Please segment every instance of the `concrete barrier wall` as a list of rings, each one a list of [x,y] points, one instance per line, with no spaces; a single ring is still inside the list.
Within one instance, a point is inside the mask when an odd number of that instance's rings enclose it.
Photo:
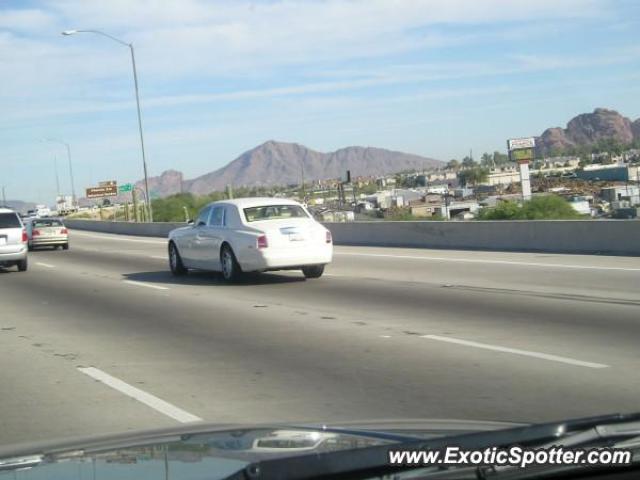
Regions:
[[[404,247],[480,250],[515,251],[531,251],[557,253],[592,253],[640,256],[640,220],[578,220],[574,221],[492,221],[442,222],[438,221],[325,223],[332,233],[336,245],[347,245]],[[166,237],[170,230],[185,225],[184,223],[164,223],[140,224],[121,222],[105,222],[85,220],[66,220],[69,228],[74,229],[133,235]]]
[[[70,229],[85,230],[107,233],[121,234],[141,236],[160,237],[166,237],[170,231],[176,228],[186,226],[186,223],[142,223],[114,222],[87,220],[78,220],[68,219],[64,222]]]
[[[325,225],[331,230],[336,244],[349,245],[369,245],[403,247],[512,251],[532,251],[562,253],[597,253],[617,255],[640,255],[640,220],[595,220],[557,221],[547,220],[545,221],[490,221],[448,222],[433,221],[403,222],[333,223]]]

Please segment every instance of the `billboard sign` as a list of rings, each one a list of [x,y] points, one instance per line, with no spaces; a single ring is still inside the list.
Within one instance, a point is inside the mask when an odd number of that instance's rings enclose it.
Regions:
[[[112,180],[108,181],[103,181],[98,183],[98,186],[101,187],[105,187],[116,186],[118,181]]]
[[[535,137],[526,137],[528,138],[523,138],[509,139],[507,143],[508,143],[508,150],[510,151],[524,149],[533,149],[535,146]]]
[[[87,188],[86,191],[86,198],[100,198],[104,197],[117,196],[118,192],[118,189],[116,185],[112,185],[110,186],[103,186]]]
[[[533,160],[534,156],[534,149],[530,148],[514,150],[513,149],[510,153],[512,161],[516,162],[525,161],[529,161]]]

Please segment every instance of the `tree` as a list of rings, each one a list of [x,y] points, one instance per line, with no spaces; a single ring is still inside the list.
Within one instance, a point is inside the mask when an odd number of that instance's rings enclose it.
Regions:
[[[493,154],[493,161],[496,166],[501,165],[508,163],[510,162],[508,154],[505,154],[498,151],[494,151]]]
[[[476,163],[471,157],[467,156],[465,156],[462,161],[462,166],[465,168],[469,168],[473,167]]]
[[[459,172],[458,177],[461,184],[465,185],[472,185],[474,186],[487,181],[489,173],[488,168],[476,167],[463,170]]]
[[[452,170],[456,170],[459,168],[460,164],[457,159],[453,159],[449,161],[446,166],[447,168]]]
[[[478,215],[478,219],[483,220],[531,220],[554,219],[576,219],[583,218],[583,215],[577,213],[564,198],[554,195],[545,195],[543,196],[537,196],[520,204],[514,201],[504,201],[500,203],[495,207],[482,209]]]
[[[493,166],[494,162],[493,160],[493,156],[487,152],[486,152],[482,154],[481,159],[481,165],[486,166]]]

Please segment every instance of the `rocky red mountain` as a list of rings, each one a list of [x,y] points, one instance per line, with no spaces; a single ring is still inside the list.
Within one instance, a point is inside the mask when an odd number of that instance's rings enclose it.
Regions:
[[[543,154],[559,153],[568,148],[595,144],[601,140],[610,139],[615,140],[622,144],[628,144],[636,140],[640,140],[640,119],[633,121],[613,110],[598,108],[593,112],[581,114],[570,120],[565,128],[556,127],[545,130],[537,140],[538,147]]]

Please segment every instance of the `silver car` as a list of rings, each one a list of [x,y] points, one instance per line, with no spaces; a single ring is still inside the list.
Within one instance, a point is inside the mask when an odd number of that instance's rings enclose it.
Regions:
[[[27,270],[28,262],[27,263],[28,241],[27,232],[18,214],[10,209],[0,208],[0,267],[17,266],[19,271],[23,272]]]
[[[65,250],[69,250],[69,244],[68,231],[64,224],[61,220],[53,218],[38,218],[29,220],[26,224],[29,251],[39,247],[51,247],[55,248],[59,247]]]

